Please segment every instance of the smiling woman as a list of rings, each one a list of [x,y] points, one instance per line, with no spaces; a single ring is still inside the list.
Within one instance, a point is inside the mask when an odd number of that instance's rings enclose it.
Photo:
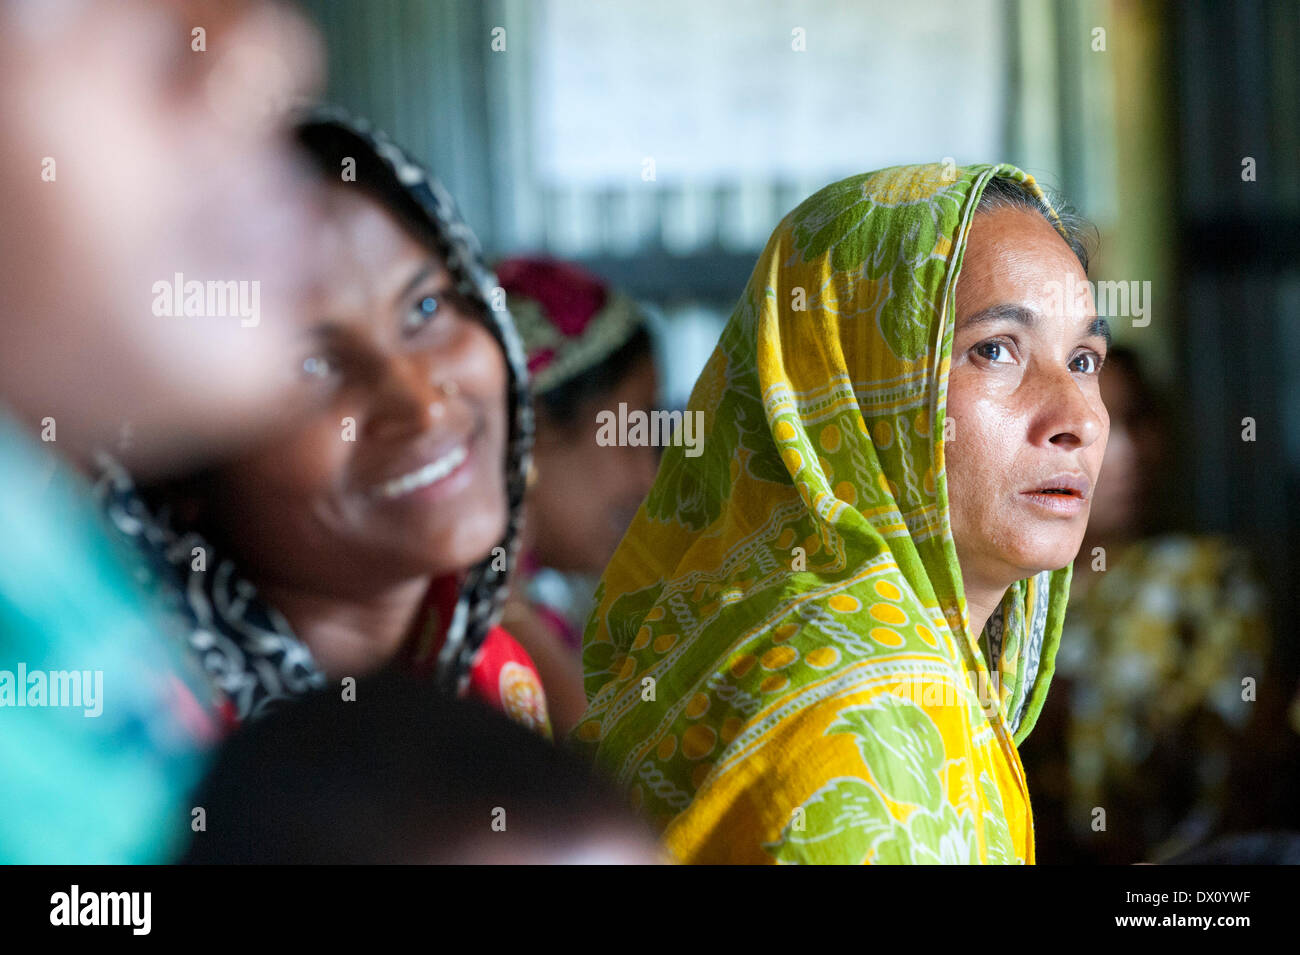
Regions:
[[[1016,748],[1034,724],[1050,680],[1074,555],[1083,537],[1090,491],[1106,444],[1107,419],[1096,388],[1107,337],[1090,306],[1052,299],[1050,284],[1084,272],[1076,236],[1026,173],[1006,165],[951,168],[935,165],[889,169],[836,182],[807,200],[776,228],[690,400],[706,422],[701,456],[669,448],[654,487],[603,577],[583,648],[590,707],[573,735],[664,829],[668,846],[685,862],[1033,862],[1034,844],[1027,789]]]
[[[507,512],[506,478],[507,374],[505,355],[486,326],[481,305],[459,290],[441,258],[366,189],[340,182],[331,186],[331,277],[314,310],[321,319],[303,354],[303,387],[319,390],[318,410],[289,433],[222,467],[206,505],[205,523],[238,544],[242,567],[292,620],[302,600],[314,607],[320,594],[352,595],[361,605],[383,595],[406,604],[387,584],[400,581],[418,593],[424,578],[456,573],[482,560],[505,535]],[[341,626],[336,639],[319,640],[313,652],[326,669],[354,673],[390,656],[405,634],[377,599],[371,626]]]
[[[236,720],[257,716],[307,690],[400,663],[434,676],[444,690],[479,695],[524,723],[549,733],[544,694],[529,655],[496,622],[502,608],[507,569],[514,559],[532,417],[520,349],[509,315],[486,304],[495,282],[479,261],[477,244],[442,190],[382,136],[328,117],[302,123],[297,134],[325,178],[329,216],[320,236],[330,275],[307,309],[317,320],[297,353],[298,388],[312,409],[275,437],[184,481],[151,490],[149,497],[167,506],[165,528],[141,518],[133,521],[186,579],[179,610],[193,619],[190,644],[229,699]],[[113,510],[139,517],[139,504],[120,486]]]

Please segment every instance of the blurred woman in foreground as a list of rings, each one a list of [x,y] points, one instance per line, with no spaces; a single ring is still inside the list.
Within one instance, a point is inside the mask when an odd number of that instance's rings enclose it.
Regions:
[[[6,219],[0,233],[0,312],[5,323],[0,358],[0,805],[0,863],[111,864],[164,861],[189,828],[189,788],[204,767],[203,743],[214,729],[199,703],[210,696],[163,633],[95,506],[87,477],[96,447],[116,447],[142,474],[195,465],[281,425],[295,404],[281,373],[305,311],[298,306],[317,271],[311,243],[320,222],[312,185],[299,168],[284,124],[266,116],[264,100],[311,88],[321,68],[315,35],[299,18],[271,4],[231,2],[208,23],[212,54],[193,54],[188,47],[195,9],[157,0],[53,4],[21,1],[0,3],[0,172]],[[231,315],[151,315],[149,291],[177,275],[258,283],[262,313],[255,329]]]
[[[475,701],[430,694],[423,680],[389,670],[358,681],[359,707],[341,701],[333,689],[309,694],[289,707],[245,727],[226,744],[195,801],[208,810],[208,828],[193,838],[185,861],[201,864],[634,864],[662,861],[653,833],[604,781],[596,780],[581,760]]]

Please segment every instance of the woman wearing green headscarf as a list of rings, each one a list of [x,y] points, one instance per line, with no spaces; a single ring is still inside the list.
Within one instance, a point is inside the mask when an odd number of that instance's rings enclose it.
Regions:
[[[804,202],[776,228],[692,395],[688,411],[702,422],[703,448],[670,447],[653,487],[602,579],[583,645],[589,708],[573,736],[661,827],[669,850],[685,862],[1033,862],[1033,833],[1027,788],[1016,748],[1032,728],[1050,681],[1074,556],[1082,539],[1109,426],[1096,378],[1110,340],[1086,285],[1086,253],[1031,177],[1010,165],[895,167],[833,184]]]

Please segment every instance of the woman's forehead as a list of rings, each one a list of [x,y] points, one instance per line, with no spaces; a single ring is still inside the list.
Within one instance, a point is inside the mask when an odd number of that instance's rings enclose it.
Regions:
[[[991,272],[993,277],[1006,276],[1017,270],[1034,270],[1054,273],[1058,276],[1068,272],[1079,278],[1084,278],[1082,266],[1060,232],[1041,215],[1034,211],[1020,208],[1000,208],[978,213],[972,219],[966,246],[962,275],[966,275],[969,267],[978,276],[985,272]]]
[[[1001,209],[974,217],[957,286],[958,332],[967,326],[997,318],[1008,318],[1030,329],[1047,321],[1059,328],[1061,323],[1091,325],[1096,311],[1090,285],[1077,257],[1059,234],[1044,218],[1027,210]]]
[[[414,258],[438,257],[428,243],[412,233],[395,212],[376,195],[365,188],[346,184],[332,184],[328,190],[328,218],[336,232],[346,241],[365,246],[361,251],[369,251],[368,258],[378,260],[398,254]]]
[[[331,192],[325,247],[331,266],[327,292],[331,298],[352,297],[388,300],[400,293],[414,275],[425,273],[434,278],[446,274],[446,264],[431,246],[414,235],[376,198],[367,192],[342,186],[333,186]]]

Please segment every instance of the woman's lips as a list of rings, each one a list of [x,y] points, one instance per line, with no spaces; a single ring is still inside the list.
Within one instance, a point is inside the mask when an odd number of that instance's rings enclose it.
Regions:
[[[1045,479],[1028,489],[1019,493],[1033,507],[1060,516],[1075,516],[1087,509],[1093,482],[1082,472],[1061,472]]]
[[[394,500],[424,489],[437,486],[458,472],[469,457],[470,451],[468,439],[457,444],[426,465],[373,487],[370,492],[372,498],[380,500]]]
[[[1072,494],[1086,500],[1092,488],[1092,481],[1084,474],[1080,472],[1060,472],[1044,479],[1024,490],[1027,493],[1060,492]]]
[[[1048,511],[1054,514],[1066,516],[1073,516],[1087,509],[1089,501],[1076,492],[1022,491],[1020,496],[1032,506]]]

